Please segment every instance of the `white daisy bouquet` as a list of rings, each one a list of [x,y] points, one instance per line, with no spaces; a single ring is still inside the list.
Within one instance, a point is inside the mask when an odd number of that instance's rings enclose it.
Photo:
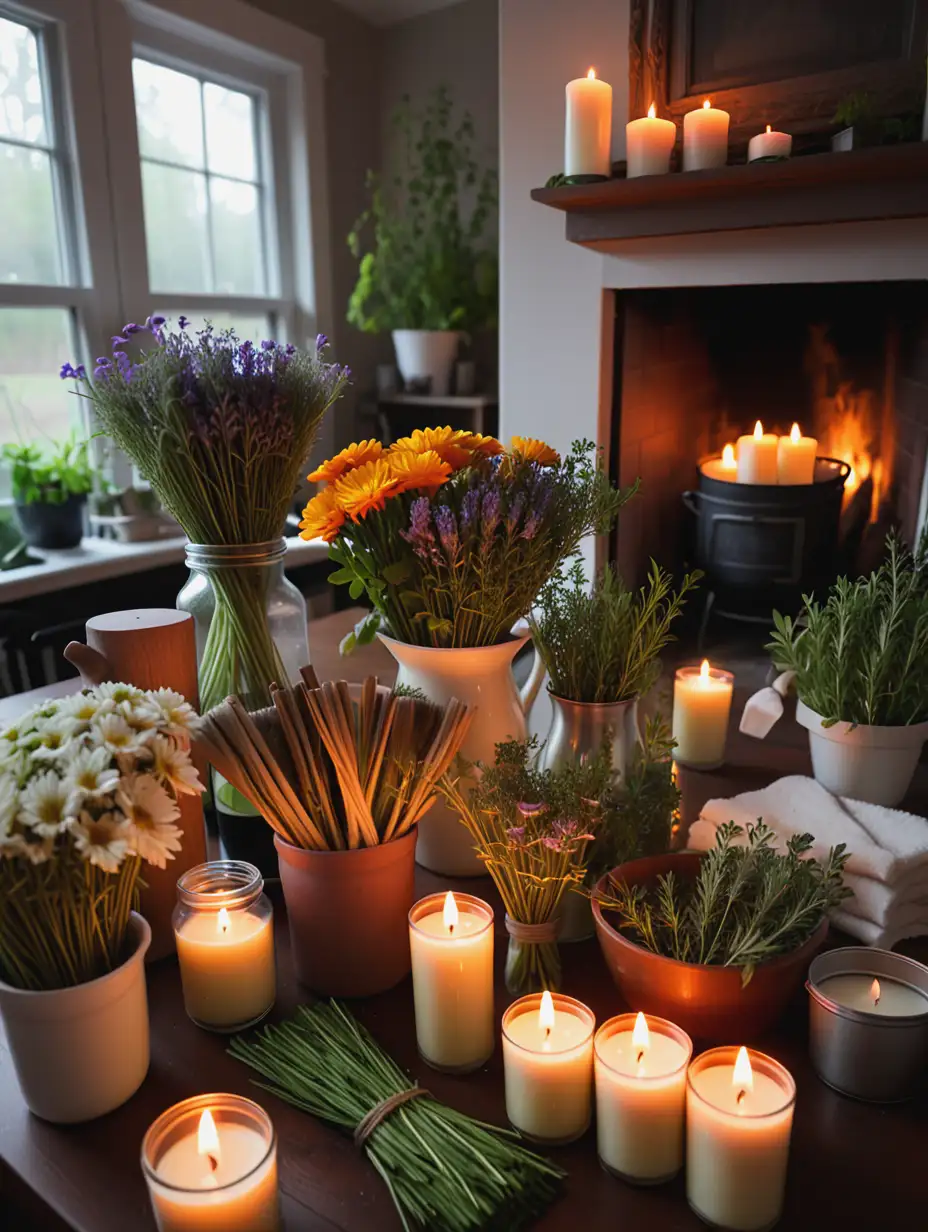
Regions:
[[[42,703],[0,734],[0,978],[17,988],[44,991],[79,984],[106,974],[124,961],[130,911],[136,905],[143,862],[162,868],[181,848],[177,795],[203,791],[189,754],[190,728],[196,713],[180,694],[166,689],[144,691],[125,684],[105,683],[65,699]]]

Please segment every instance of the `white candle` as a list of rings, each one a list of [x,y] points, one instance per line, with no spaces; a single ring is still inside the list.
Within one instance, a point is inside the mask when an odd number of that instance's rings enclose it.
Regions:
[[[599,176],[607,178],[611,175],[611,138],[613,93],[611,85],[597,78],[594,69],[590,68],[586,77],[570,81],[566,87],[566,109],[564,175],[569,176]]]
[[[218,1031],[234,1031],[255,1022],[266,1014],[275,1001],[276,987],[272,917],[268,914],[254,915],[251,910],[221,907],[218,911],[197,910],[187,915],[174,929],[185,1007],[190,1018],[199,1025]]]
[[[529,1138],[550,1143],[570,1142],[581,1136],[590,1123],[592,1097],[594,1015],[587,1007],[569,997],[545,991],[541,994],[531,994],[513,1003],[505,1013],[502,1025],[506,1107],[510,1123]]]
[[[743,1048],[716,1048],[700,1055],[689,1067],[687,1083],[686,1180],[689,1204],[705,1222],[738,1232],[759,1232],[775,1223],[782,1211],[796,1085],[787,1070],[771,1058]]]
[[[633,120],[626,125],[627,177],[632,178],[645,175],[664,174],[669,171],[670,161],[676,137],[676,126],[672,121],[656,117],[655,105],[651,104],[646,117]]]
[[[734,443],[729,443],[724,446],[721,457],[717,458],[712,458],[701,464],[701,472],[708,477],[727,482],[735,482],[737,478],[737,463]]]
[[[723,763],[733,690],[733,674],[710,666],[707,659],[698,668],[691,666],[679,668],[675,673],[672,724],[672,734],[676,744],[674,759],[682,764],[702,768],[711,768]]]
[[[817,986],[821,994],[841,1006],[881,1017],[898,1017],[928,1014],[928,998],[919,990],[911,986],[886,977],[876,978],[866,973],[849,973],[832,976]]]
[[[711,106],[710,100],[706,99],[702,107],[686,113],[684,119],[683,171],[710,169],[723,166],[727,163],[728,146],[729,113]]]
[[[778,483],[778,443],[780,438],[776,434],[764,433],[762,423],[758,420],[751,435],[743,435],[738,438],[736,451],[737,455],[737,481],[743,483],[772,485]]]
[[[815,461],[818,445],[817,438],[803,436],[798,424],[794,423],[789,435],[778,437],[777,459],[778,483],[783,484],[810,484],[814,481]]]
[[[773,131],[768,123],[765,132],[756,135],[750,139],[748,147],[748,162],[764,158],[787,158],[791,155],[792,139],[791,135],[777,131]]]
[[[464,894],[453,895],[450,891],[420,900],[409,913],[411,959],[417,1041],[421,1057],[432,1067],[458,1073],[483,1066],[494,1050],[493,955],[493,910],[483,901]]]
[[[686,1071],[692,1052],[692,1042],[682,1030],[662,1018],[646,1018],[641,1012],[614,1017],[601,1027],[594,1040],[594,1064],[596,1097],[597,1149],[603,1166],[630,1181],[643,1184],[659,1183],[671,1179],[683,1164],[683,1151]]]
[[[148,1130],[143,1142],[142,1163],[159,1232],[275,1232],[280,1227],[275,1135],[268,1116],[257,1104],[237,1096],[211,1095],[196,1097],[167,1110]]]

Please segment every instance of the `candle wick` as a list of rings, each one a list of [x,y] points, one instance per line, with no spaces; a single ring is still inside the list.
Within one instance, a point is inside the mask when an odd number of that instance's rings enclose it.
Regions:
[[[453,936],[454,928],[454,924],[450,924],[449,927],[449,935]]]
[[[546,1026],[545,1031],[545,1039],[548,1040],[551,1034],[551,1028]]]
[[[874,998],[873,1003],[875,1007],[879,1005],[881,997],[881,993],[878,993]]]
[[[637,1057],[637,1063],[639,1066],[642,1062],[645,1052],[643,1048],[639,1050]]]
[[[736,1102],[739,1107],[743,1104],[746,1094],[746,1090],[740,1089],[736,1098]]]
[[[211,1154],[207,1154],[207,1158],[209,1162],[210,1168],[212,1173],[216,1172],[218,1168],[218,1159]]]

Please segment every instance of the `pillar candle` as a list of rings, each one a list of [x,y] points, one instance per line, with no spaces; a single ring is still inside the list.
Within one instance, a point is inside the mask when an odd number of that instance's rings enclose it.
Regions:
[[[791,135],[777,131],[773,131],[768,123],[765,132],[756,135],[750,139],[748,146],[748,162],[764,158],[787,158],[791,155],[792,139]]]
[[[590,68],[586,77],[570,81],[566,87],[566,113],[564,175],[569,176],[596,176],[607,178],[611,175],[611,141],[613,93],[611,85],[597,78],[594,69]]]
[[[782,1212],[796,1085],[787,1070],[769,1056],[741,1048],[716,1048],[700,1055],[688,1068],[686,1107],[686,1182],[689,1204],[705,1222],[738,1232],[759,1232],[774,1225]]]
[[[779,438],[776,434],[764,433],[762,423],[758,420],[751,435],[743,435],[738,438],[736,450],[737,462],[737,481],[743,483],[772,485],[778,483],[778,446]]]
[[[655,105],[651,104],[646,117],[633,120],[626,125],[627,177],[632,178],[645,175],[664,174],[669,171],[670,161],[676,137],[676,126],[672,121],[656,117]]]
[[[733,689],[733,674],[710,666],[707,659],[697,668],[693,666],[678,668],[675,675],[672,726],[672,734],[676,744],[674,759],[680,763],[698,768],[712,768],[723,763]]]
[[[493,952],[493,911],[485,902],[466,894],[453,895],[450,891],[420,900],[409,913],[411,959],[417,1042],[421,1056],[433,1068],[455,1072],[471,1071],[486,1063],[494,1048]]]
[[[567,1143],[583,1135],[590,1122],[592,1097],[594,1015],[584,1004],[561,994],[546,992],[531,994],[514,1002],[504,1014],[502,1026],[506,1108],[510,1123],[528,1138],[547,1143]]]
[[[683,1165],[683,1151],[686,1071],[692,1052],[692,1042],[681,1029],[663,1019],[638,1013],[617,1016],[599,1028],[594,1041],[597,1147],[600,1160],[607,1169],[636,1184],[655,1184],[671,1179]]]
[[[794,423],[789,436],[778,437],[777,459],[778,483],[787,485],[810,484],[814,481],[815,462],[818,444],[816,438],[802,436],[798,423]]]
[[[710,100],[706,99],[702,107],[686,113],[684,119],[683,171],[710,169],[723,166],[727,163],[728,146],[729,113],[711,106]]]

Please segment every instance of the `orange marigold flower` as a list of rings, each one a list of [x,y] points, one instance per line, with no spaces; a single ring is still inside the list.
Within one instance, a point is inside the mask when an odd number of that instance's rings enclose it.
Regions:
[[[435,490],[449,478],[452,472],[451,465],[442,459],[436,451],[430,449],[420,454],[408,449],[389,453],[387,460],[394,475],[400,481],[396,491],[399,493],[415,489],[430,489]]]
[[[300,537],[307,540],[321,538],[328,543],[336,537],[345,520],[345,515],[339,505],[337,496],[333,487],[326,487],[307,504],[303,511],[303,518],[300,524]]]
[[[494,437],[473,433],[470,437],[469,443],[465,447],[470,449],[475,453],[481,456],[488,457],[498,455],[504,452],[502,444]]]
[[[315,483],[324,481],[333,482],[344,474],[378,458],[383,453],[383,445],[378,441],[372,439],[351,444],[323,464],[308,476],[308,481]]]
[[[542,466],[557,466],[560,462],[560,457],[558,453],[543,441],[533,438],[526,438],[519,436],[513,436],[511,440],[511,452],[524,461],[535,462]]]
[[[405,452],[422,453],[433,450],[456,471],[472,462],[472,446],[468,443],[474,439],[473,434],[458,430],[454,430],[447,426],[443,428],[416,429],[411,436],[397,440],[391,448],[391,452]]]
[[[399,482],[385,458],[378,458],[344,474],[336,483],[334,491],[340,509],[356,522],[373,509],[382,510],[387,499],[397,493]]]

